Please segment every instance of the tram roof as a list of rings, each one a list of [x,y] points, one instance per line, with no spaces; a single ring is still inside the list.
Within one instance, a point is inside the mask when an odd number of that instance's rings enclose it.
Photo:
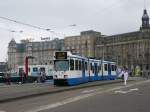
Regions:
[[[84,56],[80,56],[79,54],[74,54],[69,51],[55,51],[58,52],[67,52],[67,56],[71,57],[72,58],[85,59],[87,60],[99,62],[100,61],[101,62],[103,60],[92,58],[88,58]],[[115,62],[104,60],[103,63],[115,63]]]

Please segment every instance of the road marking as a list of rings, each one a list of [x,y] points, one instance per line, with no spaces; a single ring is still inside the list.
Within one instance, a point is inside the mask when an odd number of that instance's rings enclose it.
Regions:
[[[96,89],[92,89],[94,90],[85,90],[80,93],[90,93],[96,91]]]
[[[135,89],[130,89],[130,91],[138,91],[140,89],[137,88],[133,88]]]
[[[100,88],[96,89],[91,89],[82,91],[81,93],[85,94],[94,92],[102,89],[103,88]]]
[[[26,111],[27,112],[37,112],[46,110],[56,108],[60,106],[61,106],[74,102],[87,98],[93,96],[100,94],[105,93],[111,92],[116,90],[117,91],[118,90],[119,93],[119,90],[117,89],[123,89],[124,88],[131,87],[137,85],[139,85],[145,83],[150,82],[150,81],[143,81],[141,82],[137,82],[133,84],[129,84],[126,86],[120,86],[112,88],[107,90],[101,91],[95,91],[92,93],[82,95],[66,99],[66,100],[61,101],[51,104],[40,106],[36,108]],[[135,89],[131,89],[128,91],[136,91],[139,89],[137,88],[133,88]],[[124,93],[127,91],[124,92],[120,90],[121,91],[120,92]]]
[[[0,110],[0,112],[5,112],[7,111]]]
[[[46,110],[58,107],[66,104],[74,102],[79,100],[84,99],[86,98],[94,95],[94,93],[92,93],[90,94],[81,95],[76,97],[75,97],[64,100],[53,104],[41,106],[39,108],[27,111],[28,112],[38,112],[44,110]]]
[[[124,86],[121,86],[113,88],[107,90],[101,91],[97,91],[91,90],[95,92],[87,94],[77,96],[75,97],[69,98],[65,100],[58,102],[57,102],[53,104],[46,105],[38,107],[38,108],[27,111],[25,112],[37,112],[50,109],[56,108],[63,105],[71,103],[77,101],[87,98],[93,96],[103,93],[112,91],[117,89],[124,88]],[[98,90],[103,89],[101,88],[97,88],[99,89],[95,89]]]
[[[133,88],[135,89],[130,89],[126,91],[120,90],[114,92],[116,93],[120,93],[125,94],[131,92],[140,90],[137,88]]]
[[[128,91],[117,90],[119,91],[115,91],[115,93],[119,93],[126,94],[127,92]]]

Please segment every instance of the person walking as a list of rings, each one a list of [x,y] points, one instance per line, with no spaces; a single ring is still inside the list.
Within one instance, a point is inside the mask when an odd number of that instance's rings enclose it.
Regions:
[[[124,85],[126,86],[127,85],[128,75],[129,75],[128,72],[127,67],[124,72]]]
[[[38,75],[37,78],[37,82],[40,83],[41,81],[41,71],[40,68],[37,74]]]
[[[42,71],[42,82],[44,83],[46,79],[46,75],[45,71]]]
[[[7,85],[10,85],[11,83],[10,77],[10,73],[8,72],[6,73],[5,74],[5,80],[7,81],[5,81]]]
[[[20,83],[23,84],[23,72],[22,68],[19,72],[20,78]]]
[[[27,83],[27,76],[25,72],[23,72],[23,83]]]
[[[119,71],[118,69],[118,78],[119,76],[122,80],[123,82],[124,80],[124,75],[125,69],[123,67],[121,70],[121,67]]]

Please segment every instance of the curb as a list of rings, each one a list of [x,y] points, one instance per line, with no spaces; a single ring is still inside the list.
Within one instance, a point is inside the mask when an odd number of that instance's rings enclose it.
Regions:
[[[116,81],[117,80],[109,82],[105,81],[97,84],[81,85],[83,84],[76,86],[68,87],[61,89],[49,91],[41,92],[42,91],[39,92],[38,90],[38,93],[32,93],[29,95],[24,95],[16,97],[8,98],[0,100],[0,103],[3,103],[10,102],[23,99],[28,98],[40,96],[50,94],[58,93],[62,92],[67,91],[75,90],[84,88],[93,87],[105,85],[113,84],[122,82],[122,80],[118,80]],[[128,81],[132,81],[134,80],[130,80]]]

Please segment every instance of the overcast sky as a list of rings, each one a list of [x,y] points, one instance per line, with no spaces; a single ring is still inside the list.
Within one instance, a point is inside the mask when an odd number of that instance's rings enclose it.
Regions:
[[[0,16],[5,17],[33,25],[45,28],[46,29],[50,29],[53,31],[57,32],[57,34],[44,31],[28,27],[11,22],[1,19],[0,20],[0,37],[1,41],[0,48],[0,61],[5,61],[7,54],[7,49],[8,43],[13,37],[18,43],[20,39],[29,38],[34,38],[34,40],[40,40],[41,35],[43,37],[51,36],[51,38],[58,37],[62,38],[65,34],[66,36],[73,35],[79,35],[80,31],[93,30],[98,31],[105,35],[109,35],[130,32],[139,30],[141,23],[141,17],[143,12],[144,4],[144,0],[1,0],[0,7]],[[148,0],[146,2],[146,7],[150,16],[150,1]],[[9,29],[17,32],[13,32],[7,31]],[[71,26],[72,24],[76,24],[76,26]],[[24,31],[21,34],[20,31]]]

